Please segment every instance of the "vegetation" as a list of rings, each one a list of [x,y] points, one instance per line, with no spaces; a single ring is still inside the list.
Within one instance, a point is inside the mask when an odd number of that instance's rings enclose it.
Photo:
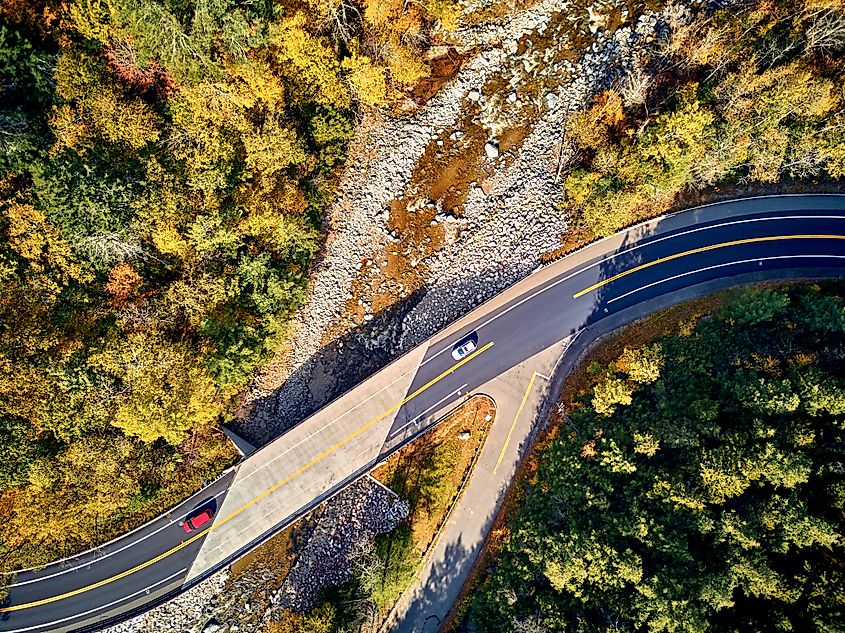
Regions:
[[[592,387],[569,405],[571,426],[548,446],[494,572],[483,581],[472,603],[472,617],[480,631],[734,631],[841,630],[845,624],[845,597],[840,589],[845,579],[845,371],[845,297],[798,286],[789,290],[745,292],[730,300],[711,317],[680,325],[678,331],[637,349],[626,350],[611,366],[592,366]]]
[[[390,0],[309,0],[303,3],[259,0],[0,0],[0,391],[0,571],[41,562],[107,538],[170,504],[225,467],[234,456],[215,427],[253,372],[285,340],[287,319],[303,299],[309,265],[321,242],[321,214],[351,133],[354,108],[388,102],[428,72],[420,54],[436,24],[449,26],[457,12],[450,0],[432,0],[407,6]]]
[[[840,52],[845,44],[845,6],[836,0],[756,0],[700,17],[688,26],[678,26],[650,58],[636,58],[630,79],[616,91],[603,92],[592,107],[571,117],[566,129],[566,138],[574,144],[577,158],[565,183],[569,206],[596,236],[608,235],[638,219],[662,213],[684,191],[726,183],[765,183],[822,177],[838,179],[845,175],[845,102],[842,91],[845,68]]]
[[[495,408],[494,402],[483,396],[477,396],[461,406],[436,428],[403,449],[374,472],[373,476],[409,502],[409,516],[401,525],[391,532],[377,536],[371,551],[365,552],[357,559],[352,580],[342,587],[327,591],[318,606],[308,613],[300,614],[286,611],[280,621],[271,623],[267,633],[337,633],[354,630],[374,630],[390,612],[396,602],[415,580],[426,555],[436,538],[473,468],[477,454],[483,445]],[[459,439],[458,434],[469,431],[470,438]]]

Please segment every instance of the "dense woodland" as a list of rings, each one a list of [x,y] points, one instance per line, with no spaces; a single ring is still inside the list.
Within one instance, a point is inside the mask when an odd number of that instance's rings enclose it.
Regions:
[[[838,0],[753,0],[697,18],[690,24],[677,27],[650,54],[634,58],[631,76],[614,90],[603,93],[590,108],[571,117],[564,136],[575,150],[573,168],[565,183],[569,208],[581,216],[585,226],[596,235],[607,235],[639,219],[661,213],[688,191],[729,183],[739,186],[816,179],[840,179],[845,173],[845,61],[840,53],[845,45],[845,6]]]
[[[713,316],[679,325],[678,331],[640,348],[628,349],[610,366],[592,365],[590,391],[567,405],[571,418],[546,451],[493,574],[487,578],[473,602],[472,617],[481,632],[536,633],[571,631],[842,631],[845,626],[845,320],[845,297],[811,288],[749,292],[732,299]]]
[[[420,53],[430,44],[432,28],[452,25],[456,15],[451,0],[430,0],[407,6],[398,0],[62,0],[0,0],[0,453],[0,570],[43,561],[104,539],[168,505],[226,466],[234,456],[216,427],[257,366],[284,343],[287,319],[303,298],[310,263],[322,244],[322,215],[359,108],[389,102],[429,71]]]

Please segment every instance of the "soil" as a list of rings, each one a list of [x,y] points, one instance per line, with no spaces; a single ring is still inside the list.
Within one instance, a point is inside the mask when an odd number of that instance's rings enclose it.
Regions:
[[[429,76],[419,81],[410,91],[410,96],[414,103],[419,106],[425,105],[440,89],[445,84],[456,76],[465,61],[475,55],[476,50],[472,49],[459,52],[454,47],[436,46],[431,49],[426,56],[430,71]]]
[[[425,435],[398,452],[372,473],[374,477],[389,487],[398,479],[412,479],[415,465],[425,461],[426,455],[436,448],[446,448],[454,456],[453,467],[449,472],[445,485],[446,490],[453,491],[445,505],[435,503],[431,508],[412,508],[410,519],[414,543],[423,558],[432,545],[471,472],[477,455],[484,443],[489,428],[495,416],[495,403],[487,396],[473,396]],[[469,432],[469,438],[463,440],[458,438],[459,434]]]

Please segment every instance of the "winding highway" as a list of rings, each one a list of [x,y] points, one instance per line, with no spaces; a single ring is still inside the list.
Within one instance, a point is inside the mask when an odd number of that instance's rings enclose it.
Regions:
[[[94,551],[35,570],[19,572],[0,611],[0,632],[93,630],[141,611],[187,588],[230,563],[359,476],[426,429],[475,388],[607,317],[626,313],[657,298],[688,297],[714,280],[780,279],[786,277],[845,277],[845,195],[797,195],[745,199],[686,211],[638,225],[550,264],[483,304],[423,344],[410,351],[268,445],[247,457],[235,468],[166,515]],[[212,527],[187,535],[178,522],[202,507],[216,510]],[[452,357],[453,346],[470,335],[477,339],[477,347],[460,361]]]

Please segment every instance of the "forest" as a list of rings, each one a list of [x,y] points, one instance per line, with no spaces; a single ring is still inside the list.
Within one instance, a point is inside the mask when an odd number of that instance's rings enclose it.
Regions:
[[[289,318],[304,298],[310,263],[320,250],[325,231],[323,214],[360,109],[389,103],[430,71],[421,55],[432,40],[432,29],[453,24],[456,9],[450,0],[426,0],[407,8],[395,0],[289,0],[0,0],[0,452],[0,571],[41,563],[105,540],[155,514],[215,476],[236,457],[218,429],[255,370],[284,343]]]
[[[845,299],[841,285],[824,292],[816,285],[743,291],[730,298],[713,314],[677,324],[674,331],[640,347],[628,348],[610,365],[589,364],[589,388],[565,405],[568,416],[545,451],[493,571],[484,578],[472,602],[471,617],[478,631],[533,633],[573,631],[842,631],[845,623],[845,365]]]
[[[845,7],[837,0],[751,0],[694,18],[691,22],[677,25],[654,50],[634,57],[629,77],[597,97],[592,107],[571,115],[563,136],[574,153],[565,182],[566,207],[592,236],[605,236],[644,218],[659,215],[693,191],[727,185],[743,194],[748,187],[814,181],[835,181],[845,175],[845,61],[840,53],[845,45]]]

